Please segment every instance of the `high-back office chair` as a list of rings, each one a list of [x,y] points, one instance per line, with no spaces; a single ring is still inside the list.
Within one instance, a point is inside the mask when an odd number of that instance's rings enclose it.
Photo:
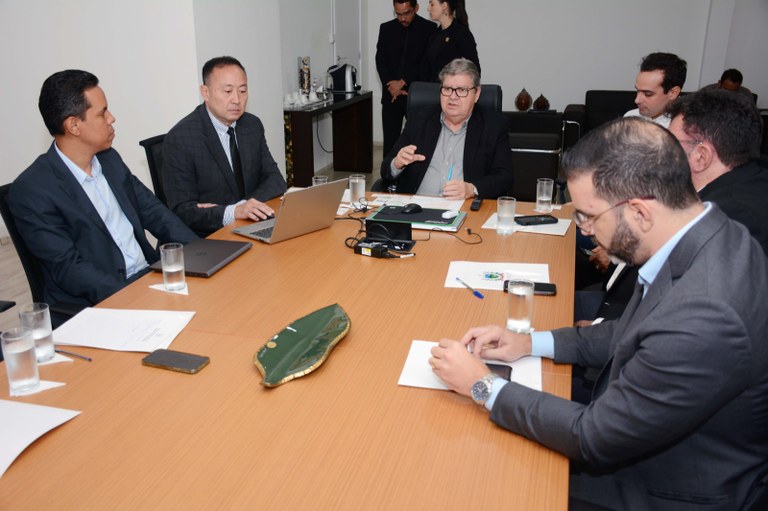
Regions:
[[[29,284],[33,302],[45,302],[44,294],[45,284],[42,265],[30,251],[21,236],[15,224],[7,199],[11,184],[0,185],[0,212],[23,267]],[[85,305],[66,302],[57,302],[49,305],[52,323],[55,328],[82,310]]]
[[[413,82],[409,87],[407,101],[407,114],[409,117],[414,113],[420,110],[436,108],[440,106],[440,90],[441,84],[433,82]],[[502,90],[500,86],[495,84],[482,84],[480,97],[476,103],[475,108],[500,112],[502,107]],[[384,191],[385,187],[382,179],[377,179],[371,187],[371,191]],[[390,191],[394,191],[394,185],[389,185]]]
[[[158,199],[165,204],[167,204],[162,185],[162,175],[161,175],[163,160],[162,150],[165,134],[163,134],[140,141],[139,143],[145,150],[151,178],[155,194]]]

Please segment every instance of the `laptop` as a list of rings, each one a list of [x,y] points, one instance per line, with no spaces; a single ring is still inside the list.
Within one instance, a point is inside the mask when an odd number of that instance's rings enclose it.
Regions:
[[[276,213],[274,218],[234,229],[234,233],[270,244],[276,243],[329,227],[333,224],[342,197],[347,186],[348,180],[344,179],[293,191],[284,195],[280,208]]]
[[[197,277],[209,277],[252,247],[251,242],[197,238],[184,246],[185,275]],[[160,272],[163,270],[159,260],[150,266],[152,270]]]

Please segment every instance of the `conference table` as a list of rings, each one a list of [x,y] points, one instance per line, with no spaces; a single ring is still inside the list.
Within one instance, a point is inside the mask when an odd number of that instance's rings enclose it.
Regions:
[[[429,510],[464,509],[563,510],[567,508],[568,459],[491,423],[487,412],[467,398],[448,391],[397,385],[412,341],[461,337],[470,326],[505,323],[506,295],[489,290],[481,301],[466,290],[443,287],[450,261],[549,263],[550,280],[558,285],[557,296],[535,296],[533,327],[540,331],[573,323],[574,225],[564,237],[519,232],[504,237],[480,226],[495,210],[495,201],[485,200],[479,212],[471,212],[457,236],[436,232],[414,231],[416,257],[401,259],[374,259],[355,254],[343,241],[359,232],[359,221],[337,219],[332,227],[274,245],[258,244],[209,279],[188,278],[189,296],[153,290],[147,286],[163,282],[160,274],[149,274],[101,303],[100,307],[197,311],[194,317],[169,348],[210,356],[210,364],[194,376],[141,365],[142,353],[71,348],[94,359],[40,367],[41,378],[67,385],[14,400],[81,411],[80,415],[38,439],[21,454],[0,479],[0,509],[408,509]],[[252,357],[265,342],[297,318],[337,302],[351,317],[351,329],[318,370],[275,388],[264,388]],[[542,360],[543,390],[568,399],[570,392],[570,367]],[[0,365],[0,398],[9,399],[4,365]],[[214,238],[243,240],[227,227],[214,234]],[[519,202],[518,213],[530,213],[534,205]],[[570,219],[569,205],[552,214]]]

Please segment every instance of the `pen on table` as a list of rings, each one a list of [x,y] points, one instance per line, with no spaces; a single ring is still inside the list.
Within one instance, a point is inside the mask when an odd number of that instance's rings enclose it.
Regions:
[[[86,356],[71,352],[56,348],[55,352],[71,356],[87,361],[91,362],[92,358]]]
[[[484,296],[484,295],[470,286],[465,282],[458,277],[455,279],[459,282],[469,290],[471,291],[473,295],[483,300]]]

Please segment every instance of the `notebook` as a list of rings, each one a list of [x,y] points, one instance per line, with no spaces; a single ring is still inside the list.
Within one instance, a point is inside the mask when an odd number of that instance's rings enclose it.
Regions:
[[[272,244],[332,226],[348,181],[344,179],[328,183],[297,190],[284,195],[280,209],[275,213],[275,218],[262,221],[246,226],[235,228],[233,232],[240,235],[267,243]]]
[[[199,238],[184,246],[185,275],[197,277],[209,277],[252,247],[252,243],[241,241],[233,241]],[[155,271],[162,271],[161,261],[158,260],[149,267]]]

